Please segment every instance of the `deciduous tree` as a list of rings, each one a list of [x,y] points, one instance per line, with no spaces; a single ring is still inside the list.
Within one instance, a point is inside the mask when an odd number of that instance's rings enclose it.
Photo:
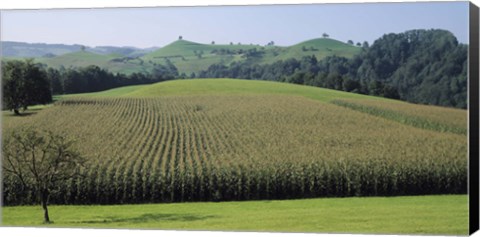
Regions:
[[[82,165],[85,159],[73,148],[74,141],[65,135],[55,134],[50,131],[41,131],[31,127],[14,131],[10,134],[4,136],[2,149],[3,165],[3,170],[17,178],[23,187],[37,194],[44,212],[44,223],[51,223],[48,211],[48,206],[50,194],[55,191],[58,183],[73,178],[78,175]]]
[[[14,61],[9,61],[2,65],[3,102],[4,108],[11,110],[13,110],[16,115],[20,115],[20,110],[22,107],[25,111],[29,105],[46,104],[52,102],[52,96],[50,82],[48,79],[47,74],[41,67],[37,65],[30,59],[24,61],[12,60]]]

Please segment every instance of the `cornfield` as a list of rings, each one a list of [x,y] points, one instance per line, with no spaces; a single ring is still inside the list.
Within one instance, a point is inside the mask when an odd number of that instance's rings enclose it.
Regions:
[[[450,108],[444,108],[435,106],[419,105],[415,105],[402,102],[392,102],[369,100],[333,100],[332,103],[341,106],[366,113],[402,123],[415,127],[442,132],[447,132],[465,135],[467,134],[467,114],[465,110]]]
[[[58,102],[53,106],[34,115],[8,120],[3,125],[4,133],[22,126],[31,125],[71,134],[77,141],[76,146],[88,160],[82,176],[61,184],[57,193],[52,194],[49,202],[59,204],[105,204],[276,199],[324,197],[409,195],[467,193],[467,136],[462,134],[423,129],[329,103],[322,103],[301,97],[278,95],[200,95],[196,96],[169,96],[150,98],[72,98]],[[22,190],[18,182],[4,173],[4,202],[8,205],[35,203],[35,190]]]

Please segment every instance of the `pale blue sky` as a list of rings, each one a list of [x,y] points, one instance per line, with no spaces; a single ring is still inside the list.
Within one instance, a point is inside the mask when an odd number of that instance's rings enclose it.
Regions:
[[[144,47],[163,46],[177,39],[180,34],[187,40],[203,43],[209,43],[213,40],[218,44],[227,44],[231,42],[251,43],[263,45],[272,40],[278,45],[291,45],[306,40],[320,37],[323,32],[328,33],[331,37],[342,41],[353,40],[354,42],[373,41],[386,33],[398,33],[412,29],[445,29],[450,31],[463,43],[468,43],[468,2],[426,2],[424,3],[383,3],[353,4],[327,4],[301,5],[198,7],[138,8],[58,10],[13,10],[1,12],[1,36],[3,41],[12,41],[75,44],[83,44],[89,46],[99,46],[103,45]]]

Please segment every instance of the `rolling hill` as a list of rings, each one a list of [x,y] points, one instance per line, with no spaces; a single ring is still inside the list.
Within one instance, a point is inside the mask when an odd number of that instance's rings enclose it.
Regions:
[[[52,56],[60,55],[77,51],[81,50],[81,45],[50,44],[40,43],[30,43],[7,41],[2,41],[1,45],[2,49],[2,56],[7,57],[16,57],[20,58],[25,57],[33,57],[37,58],[47,56],[49,55]]]
[[[149,85],[139,85],[122,87],[94,93],[73,94],[60,96],[59,98],[70,98],[81,97],[94,98],[117,97],[132,97],[139,98],[146,97],[198,95],[200,96],[209,95],[252,95],[259,94],[276,95],[299,96],[323,102],[326,102],[375,116],[384,118],[411,126],[425,129],[462,134],[466,134],[466,110],[424,105],[417,105],[405,102],[379,97],[358,94],[323,88],[268,81],[245,80],[222,78],[214,79],[175,80]],[[442,116],[447,113],[449,116]]]
[[[149,85],[140,85],[117,88],[100,92],[79,94],[73,94],[61,96],[61,98],[90,97],[151,97],[168,96],[191,95],[209,95],[216,94],[220,95],[251,94],[280,94],[287,95],[302,96],[313,99],[326,102],[337,99],[363,98],[367,98],[371,100],[383,100],[397,102],[397,101],[383,98],[351,93],[335,90],[285,83],[267,81],[247,80],[223,78],[225,79],[199,79],[177,80],[168,81]]]
[[[292,46],[286,47],[278,47],[272,48],[266,52],[267,56],[266,56],[260,61],[264,63],[272,63],[279,60],[285,60],[289,58],[296,58],[298,59],[307,56],[315,55],[318,60],[322,59],[328,56],[340,56],[348,58],[352,57],[356,54],[360,52],[360,48],[352,45],[350,45],[334,39],[324,38],[318,38],[316,39],[308,40]]]
[[[228,50],[246,50],[258,47],[261,47],[257,45],[225,45],[207,44],[203,44],[189,41],[185,40],[177,40],[163,47],[142,57],[146,59],[169,58],[181,57],[181,56],[185,57],[189,57],[196,56],[195,52],[204,51],[204,54],[210,54],[214,50],[219,50],[223,49]]]
[[[265,54],[263,61],[273,61],[290,58],[299,58],[306,56],[314,55],[319,59],[329,56],[335,55],[340,56],[351,57],[360,51],[359,47],[347,44],[333,39],[323,38],[318,38],[299,43],[294,45],[285,47],[281,46],[270,46],[250,45],[236,44],[228,45],[202,44],[184,40],[178,40],[164,47],[143,56],[144,59],[158,59],[184,57],[197,57],[198,53],[202,51],[204,55],[211,56],[221,56],[223,51],[231,50],[231,52],[224,52],[224,54],[229,55],[241,54],[246,51],[254,49]],[[272,57],[273,59],[267,58]]]
[[[319,59],[333,55],[351,57],[360,51],[360,48],[332,39],[323,38],[321,39],[314,39],[290,46],[267,46],[240,44],[204,44],[183,40],[178,40],[158,49],[151,48],[147,49],[140,49],[128,47],[113,47],[105,46],[85,49],[85,51],[80,51],[81,45],[62,45],[32,44],[13,42],[7,42],[1,47],[8,53],[4,54],[6,61],[10,58],[33,57],[38,61],[54,68],[62,67],[82,67],[90,65],[96,65],[112,72],[130,74],[136,72],[149,72],[157,64],[166,64],[167,59],[178,68],[179,72],[188,75],[205,70],[212,64],[221,64],[228,65],[232,62],[243,61],[248,61],[261,64],[272,63],[276,61],[291,58],[299,59],[305,56],[315,55]]]
[[[109,55],[99,54],[87,51],[77,51],[75,52],[67,53],[59,56],[48,58],[41,58],[35,59],[39,62],[48,65],[49,67],[58,68],[62,67],[66,68],[73,67],[84,67],[88,66],[93,65],[97,66],[101,68],[105,68],[112,72],[119,73],[130,74],[136,72],[148,73],[154,65],[144,64],[142,60],[137,57],[124,57],[118,54],[107,54]]]
[[[191,73],[197,73],[202,70],[206,70],[210,65],[219,63],[226,65],[236,61],[248,61],[261,64],[272,63],[281,60],[285,60],[291,58],[301,59],[302,57],[314,55],[319,59],[335,55],[350,58],[357,53],[360,52],[360,48],[333,39],[323,38],[308,40],[292,46],[282,47],[284,46],[271,46],[249,45],[238,44],[226,45],[201,44],[184,40],[178,40],[166,46],[148,54],[142,57],[146,61],[153,63],[164,64],[166,59],[170,60],[180,71],[188,75]]]
[[[83,45],[77,44],[72,45],[60,44],[32,43],[17,42],[11,41],[2,41],[1,48],[2,46],[2,56],[7,57],[21,58],[30,57],[38,58],[43,57],[52,57],[75,52],[80,51]],[[139,56],[147,53],[156,49],[157,48],[151,48],[141,49],[133,47],[97,46],[95,47],[86,47],[86,51],[101,54],[119,54],[125,56]]]
[[[38,59],[39,62],[48,64],[50,66],[56,68],[62,66],[67,68],[71,66],[79,67],[83,67],[91,65],[95,65],[101,67],[107,67],[110,60],[119,56],[117,55],[103,55],[90,52],[86,51],[77,51],[75,52],[67,53],[62,55],[50,58],[44,58]]]

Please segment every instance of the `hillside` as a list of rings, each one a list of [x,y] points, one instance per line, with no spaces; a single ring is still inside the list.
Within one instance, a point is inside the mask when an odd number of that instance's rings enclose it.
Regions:
[[[189,41],[185,40],[178,40],[142,57],[148,59],[155,59],[171,57],[171,58],[180,57],[189,57],[196,56],[195,52],[200,53],[202,50],[204,54],[211,54],[211,50],[219,50],[223,49],[228,50],[240,50],[238,49],[247,50],[261,46],[245,45],[227,45],[207,44],[203,44]]]
[[[80,51],[83,45],[76,44],[72,45],[60,44],[32,43],[17,42],[11,41],[3,41],[1,45],[2,49],[2,56],[6,57],[21,58],[32,57],[36,58],[47,57],[52,57],[75,52]],[[119,54],[125,56],[140,56],[149,52],[155,50],[155,48],[151,48],[141,49],[133,47],[125,47],[103,46],[98,46],[96,47],[86,47],[86,51],[101,54]]]
[[[69,133],[79,141],[76,147],[88,160],[83,179],[59,186],[63,195],[50,197],[51,203],[102,204],[125,203],[246,200],[344,196],[375,196],[466,193],[466,111],[439,107],[414,105],[403,102],[313,87],[271,82],[223,79],[171,80],[151,85],[120,88],[104,92],[65,96],[52,106],[26,117],[11,117],[2,123],[5,134],[30,124],[57,132]],[[12,186],[7,176],[4,201],[8,204],[14,204],[31,197]]]
[[[56,57],[39,59],[39,62],[48,64],[49,66],[57,68],[61,66],[68,68],[69,66],[74,65],[77,67],[83,67],[91,65],[96,65],[100,67],[104,67],[108,66],[108,62],[117,55],[103,55],[90,52],[86,51],[77,51],[75,52],[67,53]]]
[[[154,48],[141,49],[130,47],[121,47],[101,46],[92,48],[87,46],[84,52],[80,50],[81,45],[68,45],[32,44],[16,42],[4,42],[2,46],[4,50],[4,54],[6,61],[13,58],[34,57],[38,61],[54,68],[65,67],[82,67],[90,65],[96,65],[112,72],[130,74],[134,72],[146,73],[151,71],[155,64],[165,65],[167,60],[171,61],[178,69],[180,73],[185,73],[188,77],[192,73],[196,74],[214,64],[228,65],[232,62],[248,62],[264,64],[292,58],[300,59],[305,56],[315,55],[319,59],[333,55],[351,57],[360,51],[360,48],[336,40],[323,38],[310,40],[291,46],[265,46],[245,44],[204,44],[183,40],[178,40],[158,49]]]
[[[286,83],[282,83],[266,81],[246,80],[223,78],[225,79],[198,79],[176,80],[169,81],[147,85],[128,86],[94,93],[74,94],[61,96],[61,98],[89,97],[93,98],[100,97],[151,97],[168,96],[191,95],[227,95],[250,94],[275,94],[297,96],[302,96],[313,99],[326,102],[337,99],[358,99],[383,100],[390,101],[394,103],[399,102],[394,100],[389,100],[384,98],[362,95],[335,90],[298,85]]]
[[[279,60],[285,60],[291,58],[301,59],[302,57],[314,55],[319,59],[335,55],[349,58],[361,51],[360,48],[336,40],[323,38],[321,39],[315,39],[307,41],[291,46],[284,47],[280,46],[265,46],[236,44],[228,45],[206,44],[201,44],[184,40],[178,40],[168,45],[142,57],[146,61],[153,63],[164,64],[166,59],[170,60],[180,71],[188,75],[191,73],[197,73],[202,70],[206,70],[211,64],[221,64],[228,65],[232,62],[240,62],[249,61],[261,64],[273,63]]]
[[[267,81],[246,80],[232,79],[225,78],[223,79],[204,79],[182,80],[167,81],[150,85],[143,85],[129,86],[93,93],[76,94],[66,95],[58,97],[63,99],[81,97],[92,98],[119,97],[134,98],[167,96],[194,95],[204,96],[219,95],[254,95],[258,94],[295,96],[299,96],[323,102],[328,102],[343,107],[369,114],[374,116],[381,117],[415,127],[431,130],[461,134],[466,134],[466,111],[461,109],[446,108],[437,106],[417,105],[395,100],[379,97],[358,94],[323,88]]]
[[[360,52],[360,48],[337,40],[326,38],[319,38],[302,42],[298,44],[292,46],[286,47],[277,47],[267,50],[265,57],[260,61],[264,63],[272,63],[279,60],[285,60],[290,58],[294,58],[299,59],[305,56],[310,56],[314,55],[318,60],[320,60],[328,56],[339,56],[348,58],[352,57]]]
[[[77,51],[81,50],[81,45],[50,44],[40,43],[30,43],[7,41],[2,41],[1,45],[2,49],[2,56],[7,57],[33,57],[37,58],[47,56],[49,55],[52,56],[60,55]]]
[[[92,65],[95,65],[101,68],[105,68],[110,71],[116,73],[118,72],[128,74],[135,72],[140,72],[147,73],[151,70],[152,66],[142,62],[144,61],[137,58],[122,57],[121,55],[115,54],[107,54],[109,55],[99,54],[87,51],[77,51],[75,52],[67,53],[59,56],[48,58],[38,58],[36,62],[44,63],[50,67],[57,68],[63,67],[67,68],[72,67],[84,67]]]

